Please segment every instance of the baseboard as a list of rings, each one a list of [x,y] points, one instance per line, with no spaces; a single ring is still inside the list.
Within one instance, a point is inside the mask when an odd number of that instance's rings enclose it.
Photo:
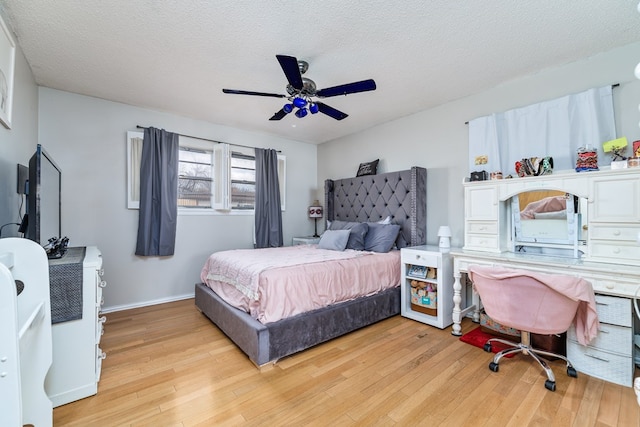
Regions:
[[[101,309],[101,313],[108,313],[138,308],[161,304],[178,301],[186,299],[194,298],[195,293],[185,294],[186,295],[175,296],[154,300],[131,304],[104,307]]]

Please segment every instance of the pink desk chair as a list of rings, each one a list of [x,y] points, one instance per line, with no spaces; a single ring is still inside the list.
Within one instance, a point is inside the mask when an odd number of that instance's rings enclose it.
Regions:
[[[474,265],[469,267],[469,274],[475,290],[479,294],[486,313],[494,320],[504,325],[521,330],[521,342],[517,343],[497,338],[490,339],[484,346],[485,351],[491,352],[491,342],[499,342],[511,346],[495,355],[488,367],[494,372],[499,371],[499,362],[506,355],[520,353],[531,356],[545,370],[547,377],[545,387],[551,391],[555,391],[556,387],[555,377],[547,362],[539,356],[547,356],[559,358],[567,363],[567,374],[571,377],[577,377],[576,370],[566,356],[530,347],[530,333],[543,334],[558,334],[566,331],[575,319],[579,339],[583,344],[587,343],[597,335],[598,324],[592,285],[585,280],[577,277],[546,274],[523,270],[517,270],[498,267]]]

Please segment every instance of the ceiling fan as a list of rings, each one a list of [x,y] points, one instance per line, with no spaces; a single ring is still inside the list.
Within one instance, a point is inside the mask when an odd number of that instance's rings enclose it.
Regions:
[[[268,120],[280,120],[290,113],[297,109],[294,114],[299,118],[305,117],[308,113],[315,114],[320,112],[338,120],[346,119],[347,114],[314,99],[315,98],[323,98],[375,90],[376,86],[375,81],[371,79],[340,85],[318,90],[315,83],[310,79],[302,76],[308,69],[308,63],[291,56],[281,55],[275,55],[288,81],[286,88],[287,94],[279,94],[230,89],[222,89],[223,93],[282,98],[286,98],[289,102]]]

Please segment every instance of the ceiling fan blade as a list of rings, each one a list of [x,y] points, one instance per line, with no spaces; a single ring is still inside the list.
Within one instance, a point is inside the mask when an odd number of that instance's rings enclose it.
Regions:
[[[327,88],[317,91],[316,95],[319,97],[329,97],[354,93],[376,90],[375,80],[369,79],[365,80]]]
[[[301,90],[303,87],[303,83],[301,74],[297,59],[294,57],[283,55],[276,55],[277,60],[278,60],[287,79],[290,85],[297,90]]]
[[[286,98],[286,96],[281,94],[268,93],[251,91],[238,90],[230,89],[222,89],[223,92],[227,94],[236,94],[247,95],[260,96],[267,97]]]
[[[282,109],[281,109],[272,116],[269,120],[280,120],[286,116],[288,114]]]
[[[320,102],[315,102],[318,106],[320,112],[329,116],[337,120],[342,120],[347,117],[349,115],[336,109],[325,104]]]

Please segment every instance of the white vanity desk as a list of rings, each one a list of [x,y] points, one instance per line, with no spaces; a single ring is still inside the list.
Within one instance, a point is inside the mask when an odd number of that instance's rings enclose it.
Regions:
[[[600,333],[591,347],[567,345],[568,352],[582,352],[571,360],[578,370],[609,381],[631,386],[634,368],[633,353],[634,316],[631,301],[640,285],[640,245],[637,240],[640,232],[640,168],[619,170],[607,170],[578,173],[570,171],[546,176],[485,181],[465,182],[465,244],[462,250],[452,251],[454,282],[453,335],[461,335],[460,323],[463,316],[472,313],[475,321],[479,320],[479,298],[473,292],[471,304],[462,308],[462,274],[468,272],[469,265],[476,264],[492,265],[550,273],[580,276],[593,284],[602,329],[611,325],[612,331]],[[514,252],[511,214],[509,209],[511,196],[525,192],[550,189],[559,190],[581,197],[583,201],[584,216],[580,247],[583,256],[579,258]],[[605,351],[607,359],[621,357],[612,373],[602,363],[601,349]],[[576,363],[575,358],[583,355],[594,358],[594,365],[588,360]],[[615,341],[604,339],[615,335]]]

